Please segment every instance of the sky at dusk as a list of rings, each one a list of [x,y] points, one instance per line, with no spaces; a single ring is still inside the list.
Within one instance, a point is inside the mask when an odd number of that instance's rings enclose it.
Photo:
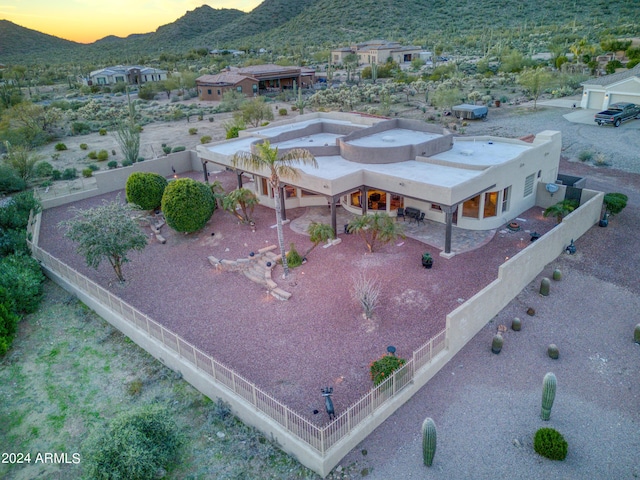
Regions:
[[[0,0],[0,19],[8,20],[21,26],[54,36],[83,43],[90,43],[111,34],[122,37],[135,33],[146,33],[155,31],[159,26],[171,23],[189,11],[205,4],[213,8],[233,8],[247,12],[252,10],[264,0],[108,0],[103,2],[94,0]]]

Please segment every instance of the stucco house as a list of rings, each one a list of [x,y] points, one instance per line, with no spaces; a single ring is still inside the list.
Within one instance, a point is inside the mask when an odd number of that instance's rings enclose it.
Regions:
[[[93,71],[89,74],[89,78],[84,80],[86,85],[113,85],[117,83],[126,83],[130,85],[141,85],[148,82],[162,81],[167,79],[167,71],[154,68],[139,66],[127,66],[120,65],[116,66],[108,67],[99,70]]]
[[[412,45],[404,46],[397,42],[389,42],[385,40],[372,40],[337,49],[331,51],[331,64],[341,64],[347,55],[355,53],[358,57],[359,64],[385,64],[390,57],[395,63],[402,64],[409,63],[416,58],[420,58],[423,51],[421,47]]]
[[[446,224],[445,256],[450,254],[452,226],[473,230],[489,230],[503,225],[535,205],[538,183],[555,183],[557,179],[561,147],[561,134],[554,131],[543,131],[528,141],[489,136],[468,138],[456,137],[444,128],[418,121],[403,119],[385,119],[358,114],[333,112],[309,114],[243,132],[239,138],[218,143],[196,146],[206,174],[208,165],[233,169],[232,158],[235,153],[253,151],[257,144],[267,140],[281,151],[294,148],[306,148],[317,158],[318,169],[300,165],[297,179],[283,178],[280,199],[285,218],[287,208],[321,205],[331,207],[333,227],[337,232],[336,211],[337,206],[356,214],[365,214],[370,211],[384,212],[394,217],[400,209],[418,211],[424,218]],[[243,183],[243,174],[251,176],[253,180],[247,187],[254,190],[263,205],[274,207],[274,196],[267,182],[268,171],[237,171],[239,185]]]
[[[204,75],[196,79],[199,100],[221,100],[224,93],[229,90],[235,90],[242,93],[246,96],[252,96],[272,92],[279,92],[285,89],[292,89],[294,84],[301,88],[309,88],[315,81],[315,70],[310,68],[291,66],[282,66],[271,64],[265,64],[240,68],[229,67],[219,74],[215,75]]]
[[[640,63],[633,68],[608,75],[591,79],[582,83],[583,89],[583,93],[580,105],[582,108],[589,109],[604,110],[611,104],[619,102],[628,102],[640,105]]]

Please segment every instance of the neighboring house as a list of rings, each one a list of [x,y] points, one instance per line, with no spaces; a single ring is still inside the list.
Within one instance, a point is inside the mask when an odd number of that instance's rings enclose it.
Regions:
[[[591,79],[582,83],[583,89],[583,93],[580,107],[587,109],[604,110],[611,104],[621,102],[628,102],[640,105],[640,63],[634,67],[634,68],[608,75]]]
[[[258,94],[259,81],[255,77],[228,72],[224,72],[216,75],[204,75],[196,79],[196,85],[199,99],[205,101],[221,101],[224,94],[228,91],[236,91],[248,96]]]
[[[292,89],[294,84],[301,88],[309,88],[315,81],[315,70],[309,68],[292,66],[282,66],[271,64],[265,64],[239,68],[229,67],[218,75],[205,75],[197,78],[196,83],[200,100],[221,100],[225,91],[236,90],[247,96],[252,96],[272,92],[279,92],[285,89]]]
[[[209,51],[209,54],[216,56],[225,55],[231,55],[234,57],[241,56],[245,54],[245,52],[240,50],[226,49],[214,49]]]
[[[469,230],[486,230],[500,227],[535,205],[538,184],[555,183],[557,179],[561,147],[561,134],[554,131],[541,132],[529,141],[486,136],[474,138],[455,137],[444,128],[414,120],[398,119],[387,120],[364,115],[333,112],[308,114],[259,128],[241,132],[240,138],[212,145],[198,145],[196,149],[206,171],[208,162],[225,168],[232,167],[232,156],[238,152],[250,152],[266,138],[281,151],[300,147],[308,150],[316,157],[319,168],[299,166],[300,176],[295,179],[282,179],[282,206],[285,217],[288,208],[319,205],[331,207],[333,228],[336,229],[336,207],[339,203],[345,210],[362,215],[371,210],[395,216],[399,208],[414,208],[425,214],[425,218],[446,224],[445,255],[450,253],[452,225]],[[254,180],[252,187],[263,204],[273,207],[273,195],[264,172],[244,169],[244,173],[252,175]]]
[[[385,64],[389,58],[399,64],[409,63],[416,58],[420,58],[424,50],[418,46],[404,46],[397,42],[389,42],[385,40],[372,40],[367,42],[356,44],[349,47],[343,47],[331,51],[331,64],[341,64],[347,55],[355,53],[358,57],[359,64]]]
[[[113,85],[117,83],[125,83],[131,85],[141,85],[148,82],[162,81],[167,79],[167,71],[148,67],[136,66],[129,66],[117,65],[119,66],[108,67],[91,72],[88,79],[85,79],[85,85]]]

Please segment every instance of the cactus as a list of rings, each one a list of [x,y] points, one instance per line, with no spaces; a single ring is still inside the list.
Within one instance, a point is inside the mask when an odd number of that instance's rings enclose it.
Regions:
[[[634,333],[634,342],[640,344],[640,324],[638,324],[635,326]]]
[[[544,296],[548,296],[549,295],[550,287],[550,280],[546,277],[541,280],[540,290],[539,291],[540,295]]]
[[[437,435],[435,423],[431,417],[427,417],[422,424],[422,435],[423,461],[425,465],[430,467],[432,464],[436,449]]]
[[[554,269],[552,276],[553,280],[558,281],[560,281],[562,278],[562,273],[560,269],[556,268],[557,269]]]
[[[542,420],[548,421],[550,418],[551,409],[555,398],[555,396],[557,381],[556,377],[551,371],[544,376],[543,382],[542,405],[541,412],[541,416]]]
[[[512,330],[516,331],[520,331],[521,329],[522,323],[520,318],[516,317],[512,320]]]
[[[492,353],[497,354],[499,354],[503,345],[503,337],[499,334],[497,334],[493,337],[491,349]]]
[[[526,312],[528,316],[535,316],[535,309],[531,307],[529,307]]]
[[[547,351],[548,355],[551,359],[558,359],[559,357],[559,350],[556,344],[550,344]]]

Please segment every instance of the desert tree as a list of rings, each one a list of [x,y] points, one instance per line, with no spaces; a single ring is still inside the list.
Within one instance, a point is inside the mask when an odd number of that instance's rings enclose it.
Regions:
[[[361,307],[366,320],[371,318],[378,305],[381,287],[377,279],[369,278],[362,273],[355,277],[353,281],[352,297]]]
[[[460,100],[463,96],[462,92],[457,88],[452,88],[447,85],[440,85],[436,90],[431,97],[433,104],[437,107],[439,107],[446,111],[447,110],[451,110],[454,105],[460,102]]]
[[[264,97],[256,97],[242,104],[240,108],[239,116],[243,122],[249,124],[254,127],[259,127],[264,122],[273,120],[274,116],[271,107],[265,102]]]
[[[249,223],[255,206],[259,204],[259,200],[254,192],[246,188],[238,188],[225,195],[222,200],[222,204],[225,211],[227,211],[235,216],[244,223]],[[238,206],[240,209],[241,213],[238,212]]]
[[[4,160],[5,164],[11,168],[24,182],[27,182],[35,176],[35,166],[41,159],[41,157],[33,152],[28,146],[21,145],[13,146],[8,142],[4,143],[7,152]]]
[[[128,256],[129,252],[143,250],[147,244],[147,239],[133,216],[134,207],[128,204],[124,204],[117,199],[110,202],[105,200],[102,206],[83,210],[75,208],[71,209],[74,215],[71,219],[61,222],[59,226],[66,229],[65,236],[78,243],[77,252],[84,256],[87,265],[97,269],[101,262],[106,259],[112,266],[120,283],[125,281],[122,271],[122,265],[129,261]]]
[[[400,237],[404,238],[405,236],[401,225],[397,223],[385,213],[379,213],[377,212],[373,214],[357,216],[349,223],[347,228],[349,232],[360,235],[365,242],[370,253],[373,253],[377,242],[388,243]]]
[[[553,77],[551,73],[541,68],[535,69],[528,69],[522,72],[518,78],[517,82],[534,98],[534,110],[537,110],[537,100],[544,90],[550,87],[553,81]]]
[[[318,222],[312,221],[307,228],[307,232],[310,236],[310,240],[314,243],[307,251],[304,256],[305,257],[315,248],[322,242],[335,238],[335,234],[334,230],[330,225]]]
[[[271,147],[270,141],[266,140],[255,146],[257,152],[237,152],[232,159],[233,166],[247,169],[255,172],[266,171],[269,184],[273,191],[276,216],[277,236],[285,277],[289,275],[289,269],[287,264],[282,223],[282,214],[280,200],[280,181],[282,177],[297,178],[299,173],[295,165],[308,165],[317,168],[318,164],[314,156],[307,150],[298,148],[289,150],[285,154],[280,154],[277,147]]]

